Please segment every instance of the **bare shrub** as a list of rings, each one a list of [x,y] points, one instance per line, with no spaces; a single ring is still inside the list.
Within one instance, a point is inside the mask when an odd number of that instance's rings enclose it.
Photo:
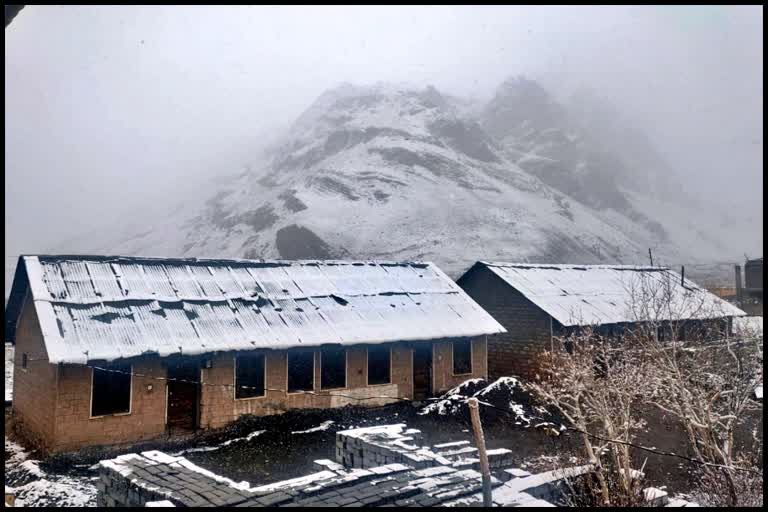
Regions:
[[[543,374],[538,381],[530,384],[530,389],[549,406],[554,407],[569,424],[578,431],[588,460],[594,467],[594,481],[586,479],[580,490],[579,496],[596,495],[593,505],[631,505],[639,502],[640,495],[639,483],[633,478],[629,445],[604,441],[611,440],[630,442],[643,423],[638,417],[636,409],[638,394],[643,388],[643,375],[638,372],[630,354],[627,358],[613,350],[613,342],[587,327],[558,340],[552,350],[541,355],[540,367]]]
[[[586,480],[573,498],[584,502],[586,496],[598,495],[600,505],[625,505],[639,503],[639,484],[631,475],[629,446],[643,422],[637,407],[642,404],[650,404],[678,419],[688,439],[687,453],[698,465],[698,494],[704,503],[734,506],[762,503],[762,431],[754,428],[751,436],[744,434],[763,406],[753,398],[755,387],[762,382],[762,332],[732,332],[728,306],[689,282],[674,278],[674,274],[662,270],[637,273],[635,279],[627,283],[629,322],[610,331],[610,338],[601,335],[607,326],[570,329],[541,359],[542,376],[529,388],[558,411],[570,427],[580,432],[587,459],[595,466],[594,481]]]
[[[639,326],[624,336],[624,353],[629,349],[643,353],[644,374],[648,377],[646,401],[676,418],[686,433],[690,452],[700,465],[700,488],[706,491],[710,501],[729,506],[737,506],[754,501],[754,492],[745,493],[745,488],[754,483],[755,475],[735,468],[760,470],[761,466],[749,453],[762,452],[762,433],[755,432],[750,439],[743,439],[739,448],[736,437],[737,430],[746,428],[761,406],[754,398],[755,386],[762,383],[763,374],[762,333],[743,331],[732,333],[729,322],[724,319],[726,305],[708,300],[703,290],[685,287],[668,279],[643,278],[634,284],[630,294],[632,301],[629,305]],[[759,495],[762,502],[762,477],[760,473]]]

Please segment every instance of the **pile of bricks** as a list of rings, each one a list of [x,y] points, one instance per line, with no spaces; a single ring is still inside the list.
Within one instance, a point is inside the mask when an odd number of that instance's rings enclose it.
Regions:
[[[481,475],[476,470],[435,467],[418,470],[401,464],[391,464],[369,469],[339,469],[335,472],[326,470],[304,477],[259,487],[234,485],[207,475],[183,458],[169,458],[159,461],[158,451],[121,457],[119,462],[103,463],[98,498],[98,506],[156,506],[158,502],[178,507],[259,506],[435,506],[447,501],[479,494],[481,487]],[[495,477],[492,482],[494,486],[502,485]]]
[[[367,507],[390,506],[437,506],[454,499],[479,493],[481,488],[481,474],[473,470],[459,470],[443,467],[420,469],[414,469],[401,464],[391,464],[371,469],[354,469],[345,474],[299,486],[272,486],[267,490],[254,489],[258,502],[274,506],[335,506],[352,507],[363,506]],[[497,479],[493,479],[494,486],[502,483]]]
[[[338,432],[336,438],[336,460],[348,468],[369,468],[384,464],[400,463],[419,469],[438,466],[447,466],[459,469],[472,469],[479,470],[479,459],[476,448],[470,446],[469,441],[460,441],[436,445],[432,448],[419,445],[415,442],[421,439],[421,432],[416,429],[407,429],[405,424],[394,424]],[[507,449],[488,450],[489,465],[493,470],[511,466],[513,462],[512,452]]]
[[[149,502],[168,500],[176,506],[231,506],[241,503],[252,496],[246,492],[248,485],[244,483],[239,484],[214,474],[195,465],[182,457],[173,457],[158,451],[147,451],[140,454],[129,454],[99,463],[99,480],[97,484],[97,506],[128,506],[132,507],[144,506]]]
[[[124,455],[101,463],[97,502],[98,506],[187,506],[210,507],[233,506],[335,506],[339,507],[378,506],[482,506],[481,475],[477,468],[476,450],[466,441],[446,443],[427,448],[414,444],[420,437],[420,432],[401,424],[350,430],[337,433],[337,461],[315,460],[318,471],[293,479],[255,487],[245,482],[235,482],[199,467],[182,457],[174,457],[155,451]],[[489,456],[492,473],[493,500],[495,506],[549,506],[562,501],[563,478],[577,478],[589,472],[590,466],[567,468],[534,475],[520,469],[508,467],[511,460],[509,450],[490,450]],[[670,506],[659,491],[646,497],[650,505]]]

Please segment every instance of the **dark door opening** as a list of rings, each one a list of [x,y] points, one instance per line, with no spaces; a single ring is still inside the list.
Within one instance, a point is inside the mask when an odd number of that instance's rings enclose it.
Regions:
[[[199,421],[200,365],[195,361],[173,361],[166,364],[169,381],[167,383],[167,414],[166,425],[169,433],[193,431],[198,428]]]
[[[413,376],[414,400],[424,400],[432,395],[432,358],[433,348],[431,343],[421,342],[423,343],[415,343],[413,349]]]

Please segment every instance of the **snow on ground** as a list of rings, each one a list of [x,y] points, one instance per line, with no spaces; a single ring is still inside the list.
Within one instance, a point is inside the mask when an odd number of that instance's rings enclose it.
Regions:
[[[14,360],[14,346],[9,343],[5,343],[5,398],[6,402],[11,401],[12,399]]]
[[[478,391],[484,387],[487,383],[484,379],[477,378],[467,380],[455,387],[449,390],[435,401],[425,406],[418,414],[421,415],[426,415],[435,413],[439,415],[453,415],[459,412],[459,411],[466,402],[467,398],[474,396]]]
[[[16,506],[34,507],[45,506],[68,507],[82,507],[95,506],[96,491],[95,482],[99,477],[78,477],[63,475],[48,474],[39,467],[39,461],[28,458],[29,454],[24,448],[5,437],[5,479],[6,489],[16,494]]]
[[[292,431],[291,434],[302,434],[328,430],[327,429],[335,422],[330,420],[329,420],[323,422],[318,426],[306,430],[298,431]]]
[[[206,452],[218,450],[221,448],[226,447],[237,442],[248,441],[266,432],[266,430],[256,430],[243,437],[235,438],[225,441],[217,445],[197,447],[185,449],[169,455],[176,457],[187,453],[202,452]]]
[[[733,318],[733,326],[734,332],[739,333],[762,336],[763,332],[763,316],[746,316],[744,317],[737,317]]]
[[[477,398],[481,405],[487,406],[485,412],[499,409],[512,412],[516,420],[514,424],[529,426],[532,414],[519,400],[523,392],[523,387],[520,381],[513,377],[502,377],[489,384],[483,379],[470,379],[449,390],[435,401],[422,408],[418,415],[436,414],[441,416],[448,415],[456,415],[465,409],[468,398],[472,397]]]

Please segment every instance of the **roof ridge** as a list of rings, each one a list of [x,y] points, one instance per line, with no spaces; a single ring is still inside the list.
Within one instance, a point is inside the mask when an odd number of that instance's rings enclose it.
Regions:
[[[79,254],[21,254],[19,258],[26,258],[35,257],[42,261],[64,261],[68,260],[79,261],[112,261],[135,262],[144,262],[193,263],[250,264],[285,265],[332,264],[336,265],[347,264],[352,265],[359,264],[378,265],[376,264],[408,266],[406,265],[425,266],[433,265],[432,261],[406,261],[367,259],[351,259],[347,260],[335,259],[301,259],[297,260],[279,259],[217,258],[191,257],[136,256],[117,255]]]
[[[490,261],[480,261],[479,263],[487,266],[504,267],[525,268],[578,269],[586,269],[584,270],[597,269],[640,270],[654,271],[663,270],[672,270],[672,268],[667,266],[634,265],[618,264],[598,264],[546,263],[521,263]]]

